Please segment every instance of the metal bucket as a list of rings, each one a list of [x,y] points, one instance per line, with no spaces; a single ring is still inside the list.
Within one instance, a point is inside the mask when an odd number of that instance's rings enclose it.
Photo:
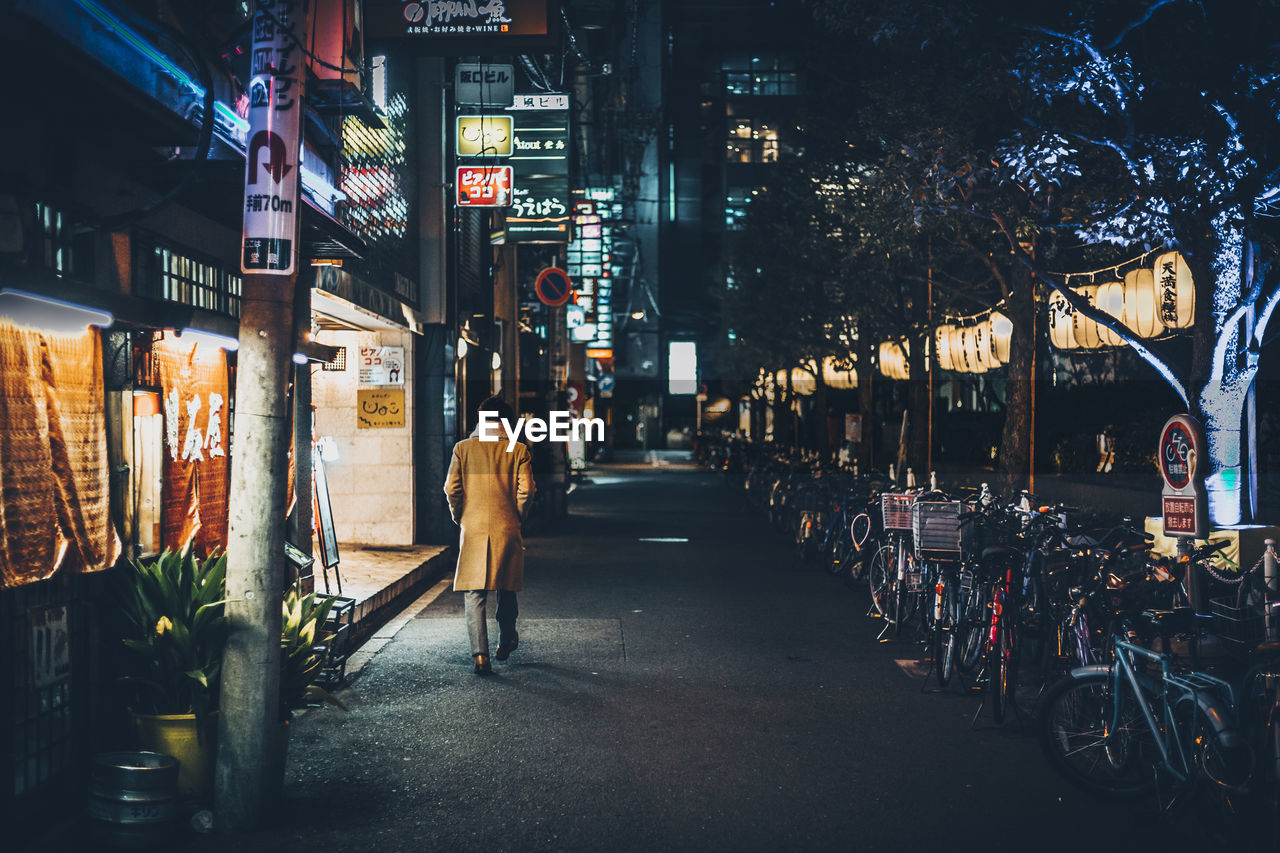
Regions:
[[[119,848],[136,848],[153,847],[168,838],[174,827],[178,812],[176,793],[179,763],[175,758],[160,753],[141,751],[104,752],[95,757],[89,790],[88,811],[94,837],[103,844]]]

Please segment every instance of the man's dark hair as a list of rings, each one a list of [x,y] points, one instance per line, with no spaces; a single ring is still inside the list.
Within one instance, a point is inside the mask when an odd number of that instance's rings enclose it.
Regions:
[[[480,403],[477,409],[477,423],[478,423],[482,413],[487,411],[493,413],[493,417],[499,419],[504,419],[508,422],[514,422],[515,418],[514,411],[510,405],[500,397],[496,396],[491,396]]]

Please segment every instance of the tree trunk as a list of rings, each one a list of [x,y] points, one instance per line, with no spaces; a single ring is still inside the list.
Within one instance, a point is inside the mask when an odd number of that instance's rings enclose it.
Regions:
[[[824,459],[828,455],[830,447],[828,419],[827,390],[819,361],[819,366],[815,370],[815,389],[813,397],[813,434],[814,448]]]
[[[999,489],[1009,495],[1028,486],[1031,460],[1031,440],[1035,342],[1035,294],[1034,285],[1025,269],[1018,265],[1012,270],[1013,286],[1003,309],[1013,326],[1006,383],[1005,417],[998,457]]]

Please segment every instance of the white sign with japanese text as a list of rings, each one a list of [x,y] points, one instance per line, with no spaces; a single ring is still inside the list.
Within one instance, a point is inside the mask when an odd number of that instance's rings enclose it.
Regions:
[[[361,346],[360,351],[358,373],[358,384],[362,386],[403,386],[405,373],[405,348],[397,346],[385,346],[367,347]]]
[[[250,57],[249,106],[249,128],[246,161],[241,270],[247,274],[290,275],[295,272],[299,196],[300,130],[304,56],[300,47],[306,7],[302,0],[255,0],[252,24],[253,39]]]
[[[459,63],[455,69],[455,101],[459,104],[498,107],[506,107],[512,104],[514,96],[514,67],[510,65],[501,65],[477,63]]]

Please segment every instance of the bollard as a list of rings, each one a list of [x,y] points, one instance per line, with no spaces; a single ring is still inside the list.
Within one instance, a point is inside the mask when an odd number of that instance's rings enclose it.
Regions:
[[[938,491],[938,482],[937,475],[936,471],[930,471],[929,480],[929,487],[931,491]]]
[[[1200,579],[1193,564],[1186,563],[1185,582],[1189,606],[1198,614],[1202,613],[1200,597]],[[1194,538],[1180,535],[1177,539],[1177,554],[1179,558],[1188,556],[1194,552]]]
[[[1266,639],[1272,641],[1280,639],[1280,613],[1277,613],[1277,599],[1280,599],[1280,569],[1275,548],[1275,540],[1268,538],[1265,542],[1264,563],[1264,577],[1266,589],[1265,615]]]
[[[913,470],[912,468],[908,467],[906,473],[906,489],[914,489],[917,485]]]

